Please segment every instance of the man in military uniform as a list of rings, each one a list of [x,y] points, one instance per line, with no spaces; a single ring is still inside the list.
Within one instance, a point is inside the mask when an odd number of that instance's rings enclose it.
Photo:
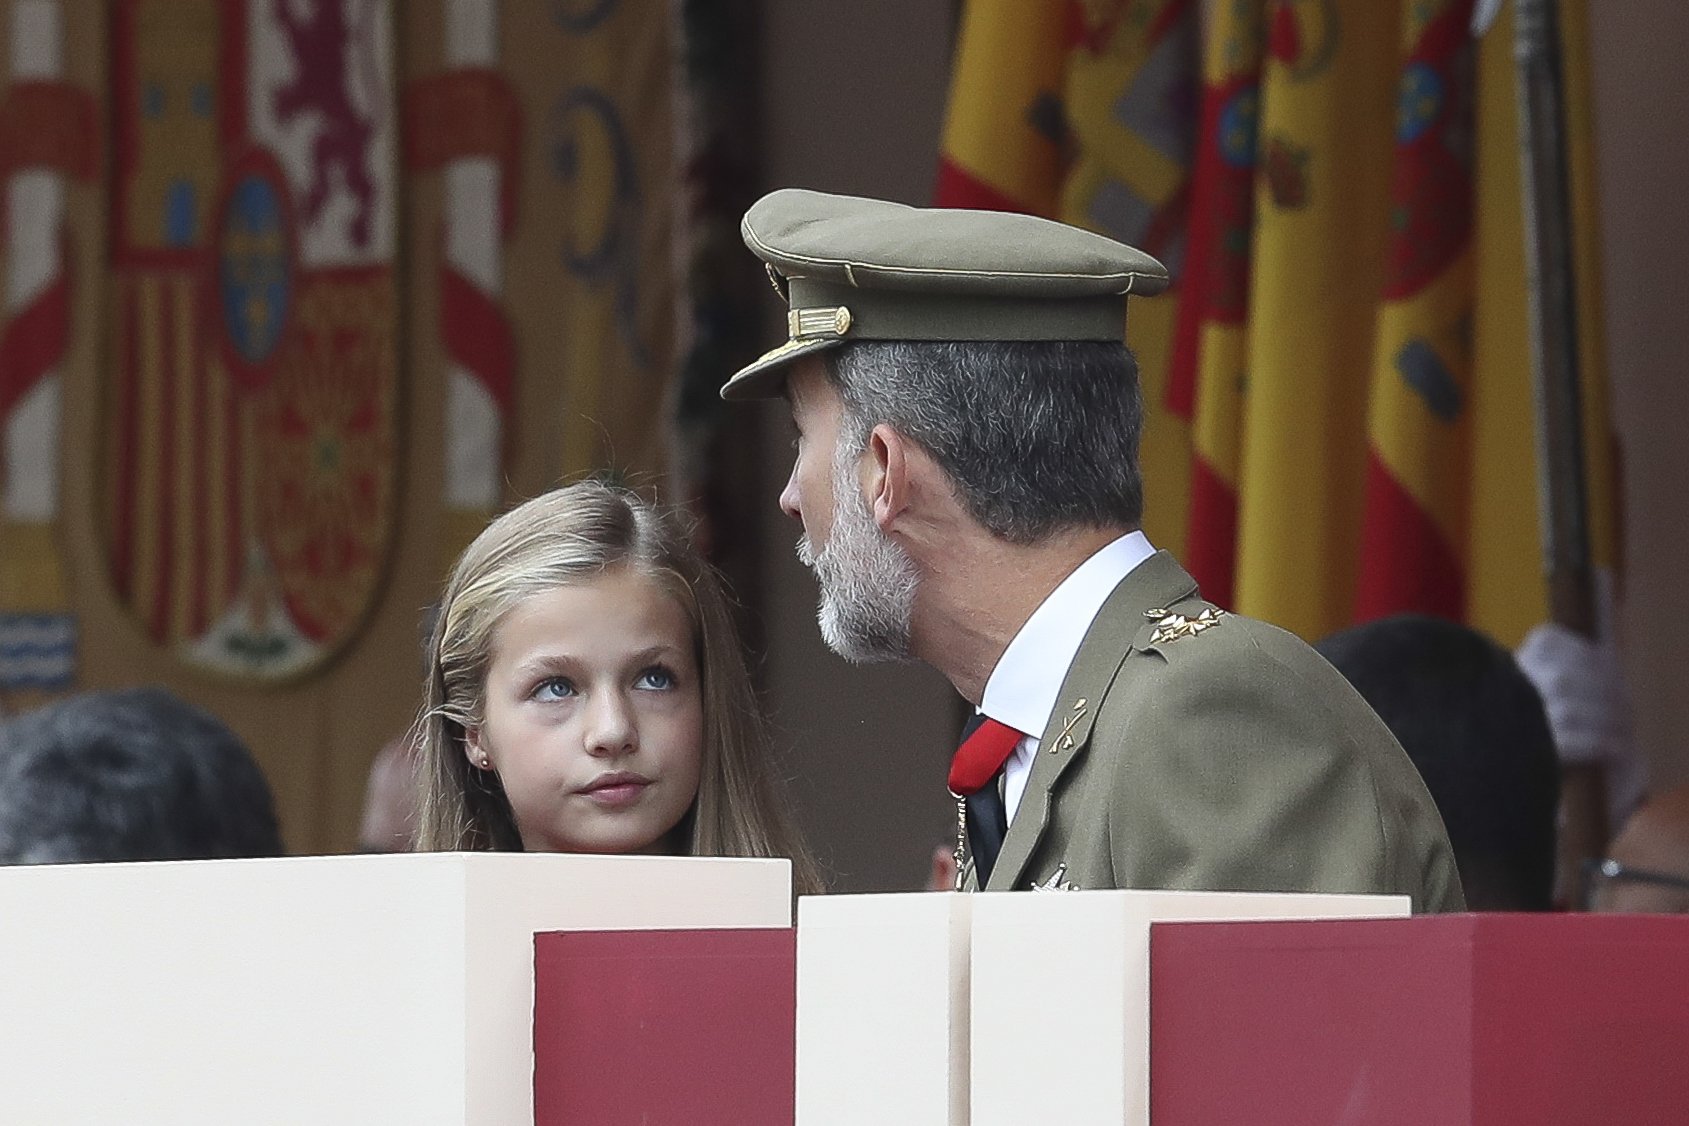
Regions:
[[[1416,911],[1461,909],[1461,891],[1445,832],[1422,782],[1389,731],[1337,672],[1294,636],[1203,602],[1192,579],[1139,531],[1143,494],[1136,456],[1142,415],[1135,365],[1124,344],[1126,295],[1163,291],[1167,272],[1150,256],[1093,233],[1025,215],[913,207],[788,189],[766,196],[747,213],[741,231],[788,302],[789,340],[733,376],[721,393],[729,400],[785,395],[801,437],[781,507],[805,527],[800,552],[820,581],[820,627],[830,647],[852,661],[919,659],[941,671],[978,712],[949,772],[969,846],[964,883],[990,889],[1117,887],[1410,894]]]

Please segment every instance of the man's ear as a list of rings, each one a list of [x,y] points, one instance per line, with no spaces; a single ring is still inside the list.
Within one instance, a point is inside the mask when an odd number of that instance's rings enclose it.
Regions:
[[[888,425],[883,423],[874,427],[868,438],[863,485],[872,516],[882,532],[890,531],[892,526],[908,509],[911,499],[911,443],[907,438]]]

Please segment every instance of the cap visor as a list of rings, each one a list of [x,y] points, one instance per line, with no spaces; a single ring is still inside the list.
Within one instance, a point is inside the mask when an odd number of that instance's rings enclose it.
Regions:
[[[787,365],[804,356],[837,346],[845,342],[841,337],[790,340],[766,353],[733,375],[721,389],[721,398],[730,402],[775,397],[780,394],[787,374]]]

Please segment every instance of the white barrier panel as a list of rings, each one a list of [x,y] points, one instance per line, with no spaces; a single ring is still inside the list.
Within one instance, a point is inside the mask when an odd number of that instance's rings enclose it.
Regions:
[[[972,1126],[1024,1126],[1029,1123],[1060,1123],[1064,1126],[1148,1126],[1149,935],[1152,922],[1234,919],[1397,917],[1409,915],[1410,901],[1406,896],[1368,896],[1138,891],[980,893],[973,903],[971,1015]]]
[[[799,903],[797,974],[797,1126],[861,1126],[866,1123],[968,1126],[968,1028],[969,920],[973,897],[953,892],[805,897]]]
[[[509,1126],[532,1121],[533,934],[537,931],[701,927],[781,927],[790,925],[790,873],[786,861],[475,853],[0,868],[0,1123],[204,1126],[392,1123]]]

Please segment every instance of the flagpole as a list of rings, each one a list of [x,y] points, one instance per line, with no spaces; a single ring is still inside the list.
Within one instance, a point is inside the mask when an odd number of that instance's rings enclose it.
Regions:
[[[1541,547],[1551,620],[1592,639],[1597,632],[1594,574],[1591,560],[1585,451],[1583,437],[1573,230],[1558,0],[1516,0],[1515,36],[1532,368],[1534,387]],[[1563,770],[1556,896],[1562,903],[1577,906],[1584,859],[1601,855],[1607,842],[1606,808],[1601,775],[1593,765]]]

